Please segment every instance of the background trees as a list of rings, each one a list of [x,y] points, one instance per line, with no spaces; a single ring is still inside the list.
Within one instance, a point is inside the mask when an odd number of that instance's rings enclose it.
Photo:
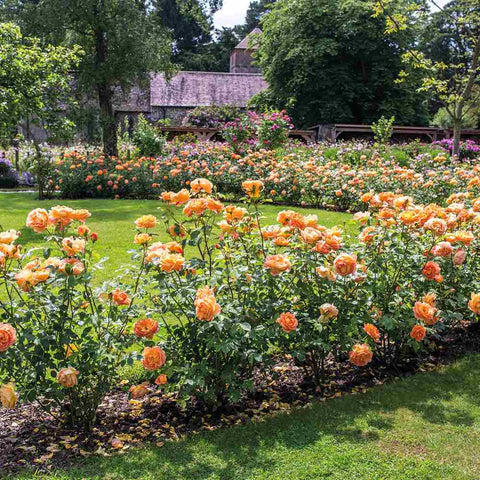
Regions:
[[[399,123],[422,124],[427,120],[427,107],[424,96],[418,94],[413,86],[419,79],[412,78],[404,85],[396,84],[395,80],[402,68],[401,55],[406,52],[401,41],[414,42],[416,33],[411,29],[400,32],[396,37],[384,38],[385,20],[372,18],[372,9],[369,1],[333,0],[299,0],[295,2],[280,0],[262,22],[264,34],[258,55],[258,59],[270,88],[270,92],[264,95],[270,96],[278,106],[287,105],[296,125],[310,126],[315,123],[369,123],[384,115],[389,116],[394,115]]]

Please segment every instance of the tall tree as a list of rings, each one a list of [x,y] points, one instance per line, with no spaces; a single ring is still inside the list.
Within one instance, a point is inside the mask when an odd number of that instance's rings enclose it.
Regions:
[[[148,73],[154,71],[169,71],[171,67],[170,59],[171,43],[168,33],[159,23],[150,0],[44,0],[40,2],[33,0],[9,0],[3,6],[6,15],[14,15],[23,27],[47,41],[53,41],[59,44],[67,45],[72,43],[80,45],[85,53],[79,66],[77,77],[78,86],[87,93],[96,92],[100,110],[104,149],[106,154],[114,156],[117,152],[116,127],[113,108],[114,90],[119,86],[127,88],[147,77]]]
[[[421,71],[424,78],[420,90],[432,92],[444,106],[453,123],[454,131],[453,154],[458,155],[460,151],[460,142],[462,125],[474,106],[480,101],[480,44],[480,5],[478,0],[456,0],[449,3],[442,9],[435,1],[435,5],[441,12],[432,16],[414,0],[406,0],[400,4],[391,0],[376,0],[376,16],[384,16],[387,20],[386,33],[390,35],[403,31],[411,24],[429,22],[431,27],[438,28],[430,42],[422,50],[410,46],[404,57],[408,67],[401,76],[406,79],[411,72]]]
[[[239,37],[244,38],[251,32],[256,28],[260,26],[262,17],[269,12],[270,12],[277,0],[255,0],[251,1],[247,10],[244,24],[235,26],[235,31]]]
[[[398,33],[397,37],[384,38],[385,19],[372,18],[372,6],[369,0],[278,0],[271,12],[264,16],[262,22],[263,35],[257,57],[269,86],[269,91],[262,96],[272,99],[276,106],[287,107],[297,125],[310,126],[317,123],[371,123],[383,115],[395,117],[399,123],[426,124],[427,112],[425,99],[410,86],[414,79],[409,79],[409,85],[396,84],[395,80],[402,68],[402,55],[406,51],[401,47],[401,39],[414,36],[414,32],[407,30]]]

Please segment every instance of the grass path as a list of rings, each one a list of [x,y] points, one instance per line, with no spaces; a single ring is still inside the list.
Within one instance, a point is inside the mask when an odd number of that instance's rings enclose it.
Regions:
[[[53,472],[47,476],[29,474],[13,478],[46,478],[66,480],[80,479],[133,480],[191,480],[220,480],[239,479],[243,480],[390,479],[395,480],[430,479],[480,479],[480,355],[466,357],[455,364],[435,372],[421,374],[386,385],[377,387],[365,394],[351,395],[321,403],[289,414],[280,414],[261,422],[195,435],[186,440],[167,444],[161,448],[152,446],[111,457],[93,457],[69,470]]]
[[[29,211],[35,208],[43,208],[47,209],[55,205],[63,204],[76,208],[85,208],[91,211],[92,216],[87,222],[91,229],[99,234],[99,240],[96,249],[101,257],[105,256],[109,257],[106,269],[102,271],[100,280],[106,280],[112,271],[129,262],[130,258],[127,251],[133,249],[134,220],[144,214],[154,214],[160,217],[163,203],[158,200],[100,200],[96,199],[84,200],[56,200],[38,201],[35,194],[24,193],[12,194],[0,193],[0,226],[4,229],[16,229],[22,233],[19,243],[27,247],[38,246],[42,245],[42,236],[34,233],[25,227],[25,221]],[[317,213],[320,223],[326,226],[342,225],[352,217],[348,214],[309,209],[293,208],[305,214]],[[275,223],[278,212],[287,207],[264,205],[261,210],[265,217],[263,221],[265,225]],[[160,232],[159,241],[168,241],[169,237],[157,227],[156,232]]]

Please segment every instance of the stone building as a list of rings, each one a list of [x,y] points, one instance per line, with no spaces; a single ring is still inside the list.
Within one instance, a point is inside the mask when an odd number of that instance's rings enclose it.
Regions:
[[[241,108],[246,108],[248,102],[251,97],[267,88],[267,84],[257,67],[253,65],[252,50],[249,43],[250,35],[262,33],[260,29],[255,29],[235,47],[230,56],[230,72],[215,72],[181,71],[169,81],[161,74],[152,74],[148,89],[133,88],[125,98],[119,98],[116,102],[115,114],[118,122],[127,117],[133,121],[134,117],[140,114],[144,114],[154,121],[165,119],[170,119],[173,124],[180,124],[188,111],[200,106],[225,105],[234,105]]]

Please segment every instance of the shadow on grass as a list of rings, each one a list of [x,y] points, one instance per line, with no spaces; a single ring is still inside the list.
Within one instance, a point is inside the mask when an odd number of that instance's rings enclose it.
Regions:
[[[267,472],[276,467],[281,459],[277,452],[293,451],[294,457],[312,449],[317,442],[322,442],[321,455],[325,461],[331,460],[332,451],[327,446],[333,444],[335,449],[365,448],[370,455],[380,455],[377,445],[381,436],[395,430],[395,414],[404,409],[409,417],[415,418],[419,436],[432,425],[445,425],[450,432],[452,426],[467,428],[479,420],[471,410],[479,404],[480,392],[478,377],[480,373],[480,356],[470,356],[441,372],[422,374],[384,386],[378,387],[364,395],[351,395],[323,403],[315,403],[312,407],[268,418],[264,421],[192,436],[185,442],[169,442],[163,448],[149,447],[111,458],[93,458],[86,460],[84,464],[65,472],[58,472],[59,478],[174,478],[191,479],[218,478],[222,479],[255,478],[256,472]],[[312,454],[311,461],[318,462],[317,455]],[[321,478],[308,476],[301,478]]]

